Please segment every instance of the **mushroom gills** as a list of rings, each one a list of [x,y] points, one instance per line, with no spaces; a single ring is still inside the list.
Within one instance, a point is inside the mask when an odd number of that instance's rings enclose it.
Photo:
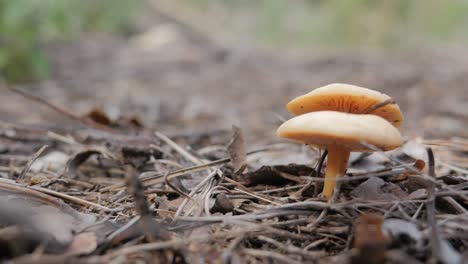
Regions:
[[[341,146],[333,145],[328,146],[328,155],[327,162],[325,179],[323,191],[323,195],[327,200],[331,198],[336,184],[336,177],[343,175],[346,169],[348,160],[350,155],[350,151],[345,148]]]

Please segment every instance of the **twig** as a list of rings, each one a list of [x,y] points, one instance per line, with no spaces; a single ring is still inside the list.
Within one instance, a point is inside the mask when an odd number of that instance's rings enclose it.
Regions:
[[[106,212],[116,212],[121,210],[118,208],[112,209],[92,202],[76,197],[65,194],[51,190],[39,187],[33,186],[29,187],[29,188],[37,191],[57,197],[78,204],[86,206],[88,206],[103,210]]]
[[[246,235],[242,235],[238,237],[234,239],[233,239],[227,248],[223,253],[222,255],[223,261],[223,263],[227,263],[225,264],[231,263],[232,255],[233,253],[238,247],[244,239]]]
[[[229,162],[231,158],[225,158],[203,164],[194,166],[187,168],[176,170],[168,173],[166,177],[169,180],[191,173],[197,172],[209,169],[214,166],[222,165]],[[145,174],[141,174],[139,177],[141,181],[146,183],[146,186],[150,186],[156,184],[164,182],[162,178],[167,174],[156,173],[152,173],[149,175],[144,175],[149,173],[147,171]],[[126,185],[121,183],[117,184],[111,186],[105,187],[100,190],[102,192],[106,192],[117,189],[122,188]],[[269,148],[262,148],[260,149],[254,150],[247,153],[249,155],[264,151]]]
[[[325,160],[328,154],[328,150],[324,150],[323,154],[321,156],[316,172],[316,177],[319,178]],[[309,183],[300,190],[293,195],[293,196],[302,197],[304,193],[308,191],[311,187],[313,185],[313,181],[309,181]]]
[[[248,249],[246,248],[241,251],[244,252],[244,253],[255,257],[259,257],[269,259],[273,259],[284,263],[293,264],[299,264],[302,262],[299,262],[281,254],[275,252],[264,250],[252,249]]]
[[[101,130],[108,132],[116,132],[109,127],[96,122],[92,120],[87,118],[83,118],[78,116],[66,109],[50,102],[45,99],[38,96],[17,88],[9,86],[6,86],[9,90],[22,96],[33,101],[35,101],[42,104],[63,115],[73,120],[77,121],[86,126]]]
[[[55,207],[59,207],[62,205],[62,201],[56,198],[38,191],[23,186],[17,183],[10,183],[4,180],[0,179],[0,189],[3,189],[11,192],[15,192],[24,194],[31,197],[31,198],[36,199],[51,205]]]
[[[384,101],[374,105],[362,112],[364,113],[361,114],[368,114],[377,109],[385,106],[389,104],[394,104],[396,103],[394,99],[392,98],[391,98]]]
[[[257,237],[257,239],[271,244],[277,247],[278,248],[294,254],[299,254],[305,257],[310,258],[316,258],[325,254],[324,252],[311,252],[304,249],[299,248],[293,245],[286,245],[278,241],[268,237],[262,235]]]
[[[213,171],[209,176],[205,178],[198,184],[192,190],[188,196],[190,196],[188,197],[193,199],[190,200],[194,201],[193,198],[192,198],[198,190],[210,180],[217,175],[217,171]],[[174,217],[173,220],[174,221],[178,218],[181,212],[182,212],[189,200],[190,199],[185,198],[181,204],[178,208]]]
[[[180,146],[175,142],[168,137],[161,133],[157,131],[155,131],[154,134],[155,136],[170,146],[177,152],[182,155],[182,156],[196,165],[200,165],[202,164],[201,160],[196,157],[190,153]]]
[[[243,230],[226,232],[222,232],[211,235],[203,235],[182,239],[174,239],[169,241],[148,243],[137,245],[125,247],[109,253],[103,256],[104,260],[107,259],[109,260],[118,256],[125,255],[141,251],[152,251],[164,249],[169,248],[177,249],[185,245],[196,242],[204,242],[219,239],[227,239],[232,237],[236,237],[240,235],[252,232],[252,230],[248,229]]]
[[[435,216],[435,185],[433,182],[429,182],[427,203],[426,201],[428,223],[431,228],[431,235],[430,237],[432,253],[432,257],[435,264],[440,258],[440,253],[441,241]],[[436,178],[435,171],[434,157],[432,149],[429,147],[427,149],[429,168],[429,175],[434,178]]]
[[[178,194],[188,199],[192,200],[192,199],[189,195],[185,193],[181,190],[172,184],[168,179],[168,177],[169,173],[166,173],[163,178],[166,185],[168,186]]]

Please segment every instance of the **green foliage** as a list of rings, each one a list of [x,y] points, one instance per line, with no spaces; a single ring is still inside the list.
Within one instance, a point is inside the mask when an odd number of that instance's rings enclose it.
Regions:
[[[49,71],[49,66],[40,46],[49,40],[66,39],[72,39],[88,32],[126,33],[129,29],[129,21],[140,2],[129,0],[0,0],[0,75],[9,81],[14,82],[27,81],[46,77]]]

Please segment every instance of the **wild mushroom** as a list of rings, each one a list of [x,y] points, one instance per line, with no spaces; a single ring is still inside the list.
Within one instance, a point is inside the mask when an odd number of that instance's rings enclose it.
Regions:
[[[298,97],[290,101],[287,106],[289,112],[295,115],[299,115],[310,112],[321,111],[334,111],[358,114],[370,114],[377,115],[385,119],[391,123],[396,127],[400,127],[403,123],[403,116],[398,105],[394,102],[392,98],[385,94],[369,89],[353,85],[346,84],[334,83],[316,89],[304,95]],[[381,107],[376,108],[379,104],[382,104]]]
[[[330,111],[319,111],[296,116],[282,124],[277,131],[278,136],[299,142],[328,149],[328,156],[323,195],[328,199],[332,196],[336,181],[337,175],[341,175],[345,172],[350,152],[371,152],[375,150],[368,148],[369,144],[384,150],[392,150],[402,145],[402,138],[400,132],[386,120],[376,115],[360,115]],[[368,144],[362,144],[363,141]]]

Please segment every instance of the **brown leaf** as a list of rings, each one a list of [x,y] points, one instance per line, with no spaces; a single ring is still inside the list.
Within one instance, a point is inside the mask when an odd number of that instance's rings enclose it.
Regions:
[[[228,152],[230,159],[231,157],[231,162],[233,166],[235,174],[241,173],[246,168],[247,164],[247,146],[242,132],[239,127],[233,126],[233,136],[231,141],[228,146]]]
[[[217,195],[213,204],[213,205],[210,210],[213,213],[219,212],[221,213],[225,213],[232,212],[234,209],[234,205],[232,202],[225,194],[221,193]]]
[[[73,240],[65,252],[66,255],[76,255],[89,254],[94,251],[97,247],[97,237],[95,233],[93,232],[86,232],[76,235],[73,239]]]
[[[163,154],[162,153],[162,152],[156,149],[152,148],[146,148],[131,146],[124,146],[121,151],[123,159],[125,163],[132,164],[135,168],[139,168],[145,164],[152,157],[156,159],[161,159]]]
[[[97,107],[92,108],[84,117],[90,119],[95,122],[106,126],[110,126],[112,123],[112,121],[104,111],[101,107],[95,106]]]
[[[67,161],[67,170],[70,174],[75,175],[80,165],[87,161],[91,156],[101,154],[101,152],[97,150],[92,149],[88,150],[81,151],[77,153]]]
[[[385,182],[385,181],[377,177],[372,177],[362,183],[351,192],[352,197],[360,198],[366,200],[377,200],[386,201],[390,200],[392,201],[407,197],[407,194],[397,185],[389,182]]]
[[[75,175],[79,167],[84,163],[91,157],[95,155],[99,155],[107,159],[115,160],[116,159],[112,153],[105,148],[101,147],[93,147],[93,148],[81,150],[74,154],[67,162],[67,167],[66,171],[72,175]]]

